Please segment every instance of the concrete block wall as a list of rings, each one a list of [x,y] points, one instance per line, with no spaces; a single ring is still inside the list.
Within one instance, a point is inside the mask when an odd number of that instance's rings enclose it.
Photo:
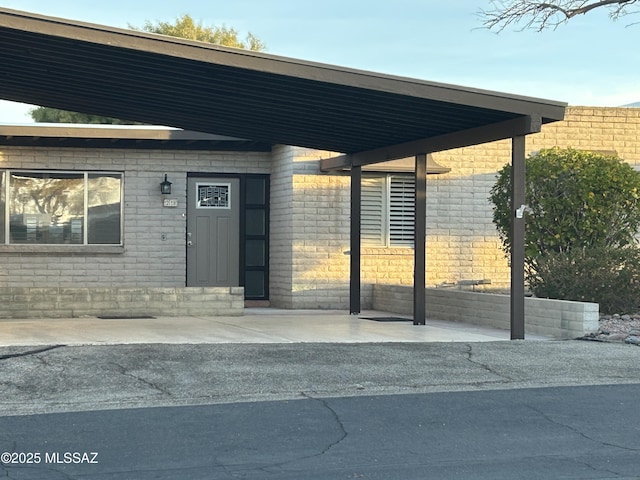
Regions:
[[[496,173],[511,157],[510,141],[483,144],[484,150],[473,148],[434,154],[434,160],[452,169],[450,173],[439,175],[429,175],[427,184],[427,285],[436,285],[445,282],[487,278],[499,286],[508,286],[510,278],[508,264],[492,221],[492,209],[488,199],[490,190],[495,182]]]
[[[293,194],[291,209],[293,226],[292,245],[293,251],[292,274],[292,296],[295,308],[349,308],[349,254],[350,178],[348,174],[328,174],[319,172],[319,159],[337,155],[330,152],[323,152],[302,148],[296,148],[293,166],[292,188]]]
[[[362,277],[362,281],[371,288],[371,295],[373,284],[380,283],[406,285],[413,285],[413,272],[414,252],[413,248],[399,247],[362,247],[361,251]],[[371,303],[371,297],[367,301]]]
[[[54,247],[0,246],[0,287],[70,287],[80,285],[91,287],[168,287],[185,286],[186,171],[220,173],[271,173],[270,245],[270,297],[272,306],[286,308],[348,308],[349,258],[349,175],[342,173],[325,174],[319,171],[319,160],[336,154],[288,146],[275,146],[270,153],[178,151],[7,147],[0,147],[0,159],[4,168],[124,171],[124,247]],[[497,171],[510,161],[511,147],[509,140],[433,154],[434,160],[451,169],[449,174],[429,175],[427,189],[427,284],[486,278],[492,281],[491,287],[508,287],[509,268],[491,219],[492,213],[488,198]],[[542,132],[527,138],[527,152],[554,146],[613,151],[633,165],[640,165],[640,109],[573,107],[568,109],[565,121],[544,126]],[[362,308],[373,305],[373,284],[411,285],[413,281],[413,250],[409,248],[366,248],[362,248]],[[173,183],[173,197],[179,200],[179,208],[163,208],[158,186],[165,172]]]
[[[272,292],[279,292],[271,303],[289,308],[348,308],[349,257],[343,253],[349,249],[349,175],[340,173],[325,174],[319,171],[319,160],[336,154],[300,148],[282,147],[274,152],[274,169],[272,180],[272,265],[277,267],[272,273]],[[487,198],[498,171],[511,160],[511,141],[505,140],[477,146],[435,153],[434,160],[451,169],[451,173],[427,176],[427,285],[475,279],[491,279],[491,284],[481,288],[508,288],[510,283],[510,270],[492,219],[492,207]],[[631,164],[640,165],[640,109],[613,108],[569,107],[565,121],[544,126],[541,133],[527,137],[527,155],[542,148],[567,147],[616,152]],[[365,309],[372,301],[372,284],[413,285],[413,249],[362,247],[362,302]]]
[[[492,221],[492,207],[488,200],[490,190],[494,183],[497,172],[506,164],[511,162],[511,142],[508,140],[436,153],[433,160],[452,169],[450,173],[428,176],[427,195],[427,284],[431,285],[462,280],[487,278],[492,280],[492,287],[508,287],[510,282],[510,270]],[[622,159],[635,166],[640,166],[640,108],[568,107],[564,121],[545,125],[540,133],[528,136],[526,142],[527,155],[544,148],[560,147],[608,152],[615,151]]]
[[[244,289],[240,287],[77,287],[0,287],[0,318],[68,318],[86,316],[167,316],[193,315],[209,317],[219,315],[235,316],[242,315],[244,311]]]
[[[79,287],[95,289],[142,288],[184,288],[186,283],[186,200],[187,172],[228,173],[271,173],[271,153],[149,150],[9,147],[3,145],[0,149],[1,168],[22,169],[48,169],[78,171],[105,171],[124,172],[123,189],[123,246],[33,245],[0,245],[0,288],[16,288],[33,289],[35,298],[39,298],[41,288],[72,288]],[[173,184],[171,197],[178,200],[178,208],[163,207],[159,186],[166,173]]]
[[[270,239],[269,280],[270,302],[273,307],[282,308],[293,308],[292,291],[292,279],[293,249],[292,245],[293,227],[292,209],[293,195],[293,168],[294,148],[286,146],[275,146],[272,151],[272,168],[270,180]]]
[[[452,321],[505,329],[510,329],[510,301],[509,296],[444,288],[427,288],[425,305],[427,316],[433,319]],[[592,303],[532,298],[525,298],[525,334],[545,335],[558,339],[572,339],[598,330],[599,308],[598,304]],[[379,284],[374,286],[374,309],[406,315],[413,315],[413,292],[412,287]]]
[[[349,237],[350,221],[350,177],[348,172],[321,173],[319,169],[320,159],[338,155],[332,152],[323,152],[310,149],[288,147],[293,154],[293,169],[291,173],[291,189],[286,191],[290,198],[290,235],[292,248],[291,257],[291,298],[287,306],[291,308],[332,308],[345,309],[349,307],[350,243]],[[389,248],[363,247],[361,253],[361,308],[371,308],[373,297],[373,284],[381,281],[408,284],[412,283],[413,273],[413,250],[409,248]],[[273,256],[277,253],[272,251],[272,265],[281,260]],[[274,157],[274,173],[271,180],[274,184],[276,159]],[[277,306],[272,295],[272,305]],[[272,246],[275,237],[272,233]]]
[[[270,173],[270,153],[95,149],[56,148],[0,147],[0,165],[4,168],[27,169],[90,170],[124,172],[123,247],[116,247],[63,245],[59,246],[44,246],[0,245],[0,286],[25,287],[69,287],[81,285],[89,287],[169,287],[184,286],[186,279],[186,255],[185,244],[186,222],[186,176],[189,171],[220,173]],[[158,186],[166,173],[173,184],[171,197],[178,200],[178,208],[164,208]]]

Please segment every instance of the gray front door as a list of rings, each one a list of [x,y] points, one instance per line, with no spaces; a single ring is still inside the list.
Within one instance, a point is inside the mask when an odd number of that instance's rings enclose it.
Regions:
[[[239,179],[220,177],[188,177],[187,234],[187,286],[239,286],[239,268],[240,204]]]

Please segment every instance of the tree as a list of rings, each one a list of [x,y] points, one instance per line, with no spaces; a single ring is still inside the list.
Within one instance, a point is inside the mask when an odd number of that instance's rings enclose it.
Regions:
[[[101,116],[63,110],[46,107],[37,107],[30,110],[29,113],[33,120],[40,123],[67,123],[90,124],[141,124],[136,122]]]
[[[202,22],[195,22],[191,16],[186,14],[177,18],[173,23],[157,21],[153,22],[147,21],[143,27],[139,28],[128,24],[130,29],[206,42],[219,45],[255,51],[262,51],[266,50],[266,45],[251,33],[247,33],[245,40],[240,39],[239,32],[235,29],[224,26],[203,26]],[[46,107],[36,107],[29,112],[35,122],[63,123],[118,124],[137,124],[136,122],[88,114],[73,112]]]
[[[599,8],[608,9],[611,20],[616,20],[626,15],[638,13],[640,9],[634,7],[640,0],[550,0],[546,1],[520,0],[491,0],[492,9],[480,10],[479,15],[485,27],[489,29],[503,30],[508,26],[522,24],[524,29],[530,28],[539,31],[549,28],[555,29],[560,25],[579,15],[583,15]]]
[[[212,27],[208,26],[203,26],[201,22],[196,23],[192,17],[186,14],[176,19],[174,23],[156,21],[155,23],[147,21],[143,27],[139,28],[129,24],[129,28],[146,32],[160,34],[216,44],[235,48],[246,49],[253,51],[265,51],[266,45],[251,33],[247,33],[245,41],[240,40],[238,31],[225,25]]]

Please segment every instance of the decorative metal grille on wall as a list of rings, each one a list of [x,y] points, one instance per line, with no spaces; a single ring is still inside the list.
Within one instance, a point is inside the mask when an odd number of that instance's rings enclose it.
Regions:
[[[230,208],[230,184],[217,184],[213,185],[207,184],[197,184],[197,208],[223,208],[227,209]]]

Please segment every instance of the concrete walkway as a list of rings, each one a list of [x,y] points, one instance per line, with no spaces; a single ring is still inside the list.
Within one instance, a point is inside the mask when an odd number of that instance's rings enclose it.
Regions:
[[[247,309],[242,317],[161,317],[145,319],[99,319],[94,317],[59,319],[36,319],[0,320],[0,346],[82,345],[135,344],[153,343],[174,344],[259,343],[312,343],[421,342],[483,342],[510,339],[509,331],[465,324],[428,320],[426,326],[414,326],[410,320],[387,322],[366,319],[363,317],[398,317],[398,315],[382,312],[368,311],[356,316],[349,315],[342,311],[312,310],[283,310],[266,308],[262,309]],[[546,337],[526,337],[532,340],[546,340]]]

